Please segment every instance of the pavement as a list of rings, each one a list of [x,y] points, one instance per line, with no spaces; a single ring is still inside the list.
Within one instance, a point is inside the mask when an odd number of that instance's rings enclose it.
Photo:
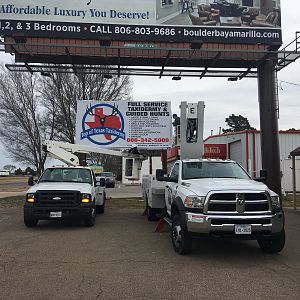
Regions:
[[[262,253],[255,241],[242,241],[201,239],[194,242],[193,252],[187,256],[180,256],[173,251],[168,228],[162,233],[154,233],[155,223],[151,223],[141,216],[142,209],[107,209],[104,214],[98,216],[94,227],[86,228],[80,222],[40,221],[37,228],[26,228],[23,223],[22,207],[0,208],[0,299],[103,299],[107,300],[124,299],[163,299],[167,300],[178,299],[300,299],[300,213],[290,210],[286,212],[287,245],[279,255],[267,255]]]

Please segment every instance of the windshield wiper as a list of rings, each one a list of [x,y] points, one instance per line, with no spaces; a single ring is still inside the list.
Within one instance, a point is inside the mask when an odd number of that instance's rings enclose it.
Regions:
[[[39,183],[50,182],[59,182],[61,181],[47,180],[40,180]]]
[[[215,178],[231,178],[238,179],[238,177],[232,176],[221,176],[219,177],[212,177]]]

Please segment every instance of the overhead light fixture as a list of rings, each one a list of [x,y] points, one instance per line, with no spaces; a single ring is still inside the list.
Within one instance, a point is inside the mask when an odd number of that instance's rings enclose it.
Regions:
[[[16,44],[21,44],[21,43],[23,44],[27,42],[27,40],[25,36],[20,34],[16,35],[14,35],[13,38]]]
[[[100,40],[99,38],[99,42],[100,46],[105,47],[107,47],[111,46],[111,39],[109,38],[101,38]]]
[[[193,49],[200,49],[202,47],[203,43],[203,41],[201,40],[193,40],[190,45],[190,48]]]
[[[238,81],[238,77],[230,77],[229,76],[228,81]]]
[[[181,77],[179,76],[176,76],[172,77],[172,80],[176,81],[180,81],[181,79]]]
[[[40,74],[43,76],[47,77],[51,77],[51,73],[42,71]]]
[[[106,79],[112,79],[113,77],[113,76],[109,74],[105,74],[102,76]]]

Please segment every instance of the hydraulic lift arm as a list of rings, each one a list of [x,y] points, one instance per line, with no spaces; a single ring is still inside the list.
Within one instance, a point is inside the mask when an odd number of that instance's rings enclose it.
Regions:
[[[79,158],[73,153],[83,153],[87,154],[92,153],[97,153],[116,156],[123,157],[134,158],[142,160],[144,159],[144,156],[138,154],[134,154],[129,152],[114,150],[103,148],[99,148],[87,146],[79,145],[63,142],[59,142],[50,140],[46,140],[43,145],[43,151],[48,152],[51,157],[60,160],[68,165],[75,166],[79,166]]]

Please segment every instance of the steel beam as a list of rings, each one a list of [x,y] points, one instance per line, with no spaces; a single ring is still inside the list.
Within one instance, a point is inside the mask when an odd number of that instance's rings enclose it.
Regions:
[[[279,137],[277,113],[277,104],[275,63],[269,59],[261,64],[258,69],[258,90],[259,100],[260,116],[261,140],[262,168],[267,171],[267,178],[266,183],[269,188],[281,196],[281,175],[280,164],[279,141]]]

